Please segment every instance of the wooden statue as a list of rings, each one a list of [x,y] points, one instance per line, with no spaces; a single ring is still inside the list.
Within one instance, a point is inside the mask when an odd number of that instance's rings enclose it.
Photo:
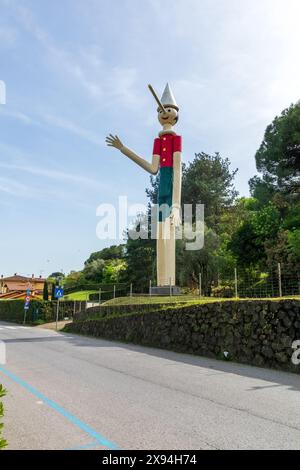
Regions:
[[[149,173],[155,175],[159,172],[159,186],[158,203],[160,208],[157,232],[157,282],[158,288],[157,292],[163,293],[163,286],[168,293],[171,286],[175,294],[176,277],[175,248],[175,228],[181,224],[180,214],[182,167],[182,138],[174,132],[173,128],[178,120],[178,107],[173,94],[168,84],[167,84],[160,101],[151,85],[148,86],[158,104],[158,119],[163,128],[154,142],[152,158],[152,162],[150,163],[125,146],[118,137],[111,134],[106,138],[107,145],[116,148],[133,161]]]

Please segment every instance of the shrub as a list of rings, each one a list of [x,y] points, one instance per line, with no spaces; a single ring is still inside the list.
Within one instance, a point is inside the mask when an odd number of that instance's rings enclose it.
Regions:
[[[7,444],[6,440],[1,437],[2,433],[3,425],[4,424],[0,422],[0,450],[7,446]],[[0,383],[0,399],[6,394],[6,391]],[[0,401],[0,418],[2,418],[4,414],[3,403]]]
[[[234,288],[229,285],[222,285],[212,288],[212,295],[213,297],[222,298],[230,298],[234,297]]]

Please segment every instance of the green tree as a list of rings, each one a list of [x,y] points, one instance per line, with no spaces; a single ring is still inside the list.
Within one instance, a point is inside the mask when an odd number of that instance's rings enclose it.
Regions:
[[[231,240],[228,245],[233,254],[237,260],[237,264],[241,266],[246,267],[255,265],[265,257],[264,245],[260,237],[255,231],[254,223],[249,220],[244,222],[242,226],[234,233]]]
[[[154,284],[156,277],[156,239],[151,239],[150,218],[150,212],[146,216],[138,217],[134,225],[135,229],[138,233],[143,226],[145,229],[149,229],[149,235],[147,239],[140,238],[134,239],[130,234],[129,228],[126,233],[127,238],[126,240],[125,259],[127,267],[126,271],[122,271],[120,278],[120,281],[128,284],[132,283],[135,292],[147,292],[150,278]]]
[[[103,278],[103,270],[105,265],[105,261],[103,259],[99,258],[95,259],[88,263],[87,262],[83,271],[85,278],[89,281],[95,282],[97,283],[101,283]]]
[[[269,203],[268,205],[257,211],[249,210],[244,221],[234,233],[228,245],[230,249],[236,258],[237,264],[244,267],[263,267],[267,259],[266,246],[266,242],[274,243],[277,237],[278,232],[280,228],[281,220],[280,213],[273,203]],[[248,206],[250,210],[256,206]]]
[[[108,284],[117,283],[120,281],[122,274],[126,269],[127,267],[125,260],[121,259],[113,259],[106,262],[105,263],[103,270],[103,277],[102,281],[104,284]]]
[[[255,156],[257,169],[262,174],[262,178],[254,177],[250,182],[251,191],[254,196],[258,198],[265,199],[268,193],[270,197],[275,192],[281,192],[294,198],[299,198],[300,194],[300,102],[282,111],[280,116],[275,117],[272,123],[266,129],[263,141]]]
[[[206,227],[204,232],[205,242],[204,246],[199,250],[186,250],[186,239],[178,240],[177,245],[177,274],[179,285],[194,288],[198,286],[199,274],[200,272],[202,276],[202,288],[205,295],[210,295],[211,285],[217,279],[218,265],[216,254],[220,242],[218,236],[215,231],[207,227]]]
[[[297,229],[291,232],[288,232],[288,241],[289,247],[291,251],[291,253],[300,263],[300,229]]]
[[[58,282],[52,282],[51,287],[51,299],[54,300],[55,300],[55,289],[57,285],[58,287]]]
[[[57,279],[63,278],[66,276],[61,272],[55,272],[51,274],[51,276],[50,274],[48,278],[53,278],[59,280]]]
[[[218,225],[223,209],[231,206],[238,194],[234,187],[234,179],[238,170],[230,171],[230,162],[228,158],[222,158],[218,152],[212,156],[202,152],[195,155],[195,159],[183,168],[182,193],[182,204],[204,204],[205,208],[205,219],[207,226],[218,231]]]
[[[49,297],[48,289],[48,285],[47,281],[45,281],[43,291],[43,300],[48,301]]]
[[[120,244],[122,245],[113,245],[109,247],[107,247],[97,252],[92,253],[89,258],[85,261],[85,266],[89,265],[92,262],[99,259],[106,260],[119,259],[123,259],[125,255],[124,250],[124,245]]]
[[[64,281],[64,285],[69,288],[72,287],[79,286],[79,285],[87,283],[87,281],[84,275],[83,271],[72,271],[65,277]]]

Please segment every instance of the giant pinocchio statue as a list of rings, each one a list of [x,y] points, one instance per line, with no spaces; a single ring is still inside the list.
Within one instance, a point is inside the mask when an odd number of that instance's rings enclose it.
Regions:
[[[155,289],[157,293],[168,293],[171,285],[174,293],[179,291],[176,287],[175,250],[175,228],[180,225],[180,212],[182,169],[182,143],[181,136],[176,135],[173,129],[178,120],[178,107],[173,94],[168,84],[167,84],[160,101],[151,85],[148,86],[158,105],[158,119],[162,127],[158,137],[154,140],[154,145],[152,159],[152,164],[142,158],[128,148],[124,146],[118,136],[109,135],[106,139],[107,145],[116,148],[129,158],[148,172],[154,175],[160,171],[159,180],[159,190],[158,203],[160,208],[157,232],[157,283],[158,287]]]

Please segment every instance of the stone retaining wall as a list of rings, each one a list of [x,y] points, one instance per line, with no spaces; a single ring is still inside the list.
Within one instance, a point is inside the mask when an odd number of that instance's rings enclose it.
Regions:
[[[300,339],[300,300],[284,300],[275,301],[271,300],[247,300],[218,302],[146,312],[138,312],[139,306],[132,306],[136,312],[118,316],[106,316],[102,318],[74,322],[66,326],[66,331],[114,340],[122,341],[222,359],[229,359],[239,362],[260,366],[287,370],[300,373],[300,366],[293,364],[292,357],[297,356],[297,351],[291,347],[295,341]]]

